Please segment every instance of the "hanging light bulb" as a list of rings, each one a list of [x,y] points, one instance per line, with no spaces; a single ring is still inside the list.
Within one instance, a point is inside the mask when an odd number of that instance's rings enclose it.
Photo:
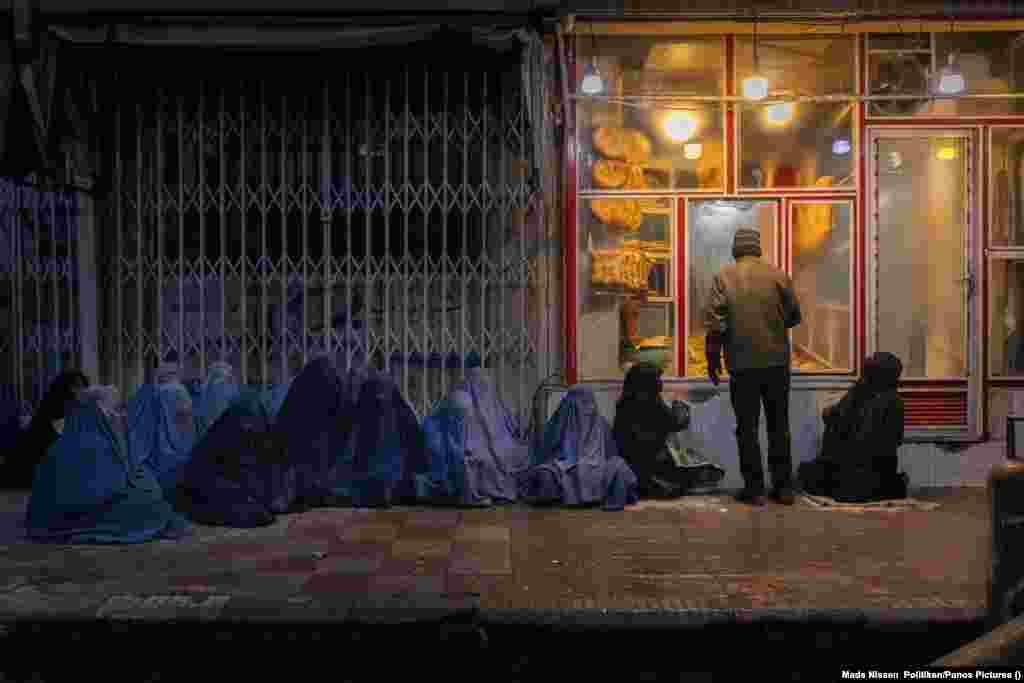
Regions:
[[[955,54],[951,52],[948,57],[947,65],[942,69],[938,85],[938,90],[941,94],[950,95],[962,93],[965,89],[965,79],[960,69],[955,60]]]
[[[765,114],[768,123],[774,125],[783,125],[789,123],[792,119],[795,113],[795,104],[791,102],[784,102],[770,105],[766,109]]]
[[[580,87],[582,93],[586,95],[596,95],[602,93],[604,89],[604,83],[596,64],[596,60],[592,60],[592,62],[585,67],[583,76]]]
[[[757,23],[756,16],[754,20],[753,41],[754,74],[746,78],[742,83],[742,89],[744,98],[751,100],[761,100],[767,97],[768,93],[768,81],[761,73],[760,69],[758,49]]]
[[[691,138],[695,133],[697,128],[697,120],[691,112],[683,111],[670,111],[663,117],[662,124],[665,132],[669,138],[676,142],[685,142]]]
[[[684,146],[684,157],[688,160],[699,160],[702,156],[702,143],[691,143]]]
[[[851,145],[849,140],[845,138],[839,138],[834,140],[832,148],[833,154],[837,156],[844,156],[849,153],[851,149]]]

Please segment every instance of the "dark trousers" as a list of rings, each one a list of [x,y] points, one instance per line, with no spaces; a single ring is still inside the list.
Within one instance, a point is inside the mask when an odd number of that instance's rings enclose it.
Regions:
[[[764,473],[758,437],[761,407],[764,407],[769,445],[768,463],[773,485],[776,489],[792,487],[791,438],[789,424],[790,369],[786,366],[746,370],[730,375],[730,397],[737,421],[736,433],[741,471],[747,489],[762,494],[765,489]]]

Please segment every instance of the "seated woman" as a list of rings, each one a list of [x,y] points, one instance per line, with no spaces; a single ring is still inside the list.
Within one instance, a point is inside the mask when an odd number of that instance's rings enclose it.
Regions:
[[[191,398],[186,388],[178,382],[169,382],[157,385],[143,385],[128,404],[128,434],[131,455],[149,467],[156,476],[162,488],[172,494],[182,474],[184,466],[189,460],[195,441],[195,423]]]
[[[835,498],[839,502],[865,502],[875,500],[906,498],[908,482],[906,474],[898,472],[898,449],[903,440],[904,420],[904,406],[897,390],[903,364],[894,354],[879,352],[865,359],[863,376],[839,402],[824,411],[825,431],[821,455],[815,460],[799,466],[798,475],[801,486],[807,493]]]
[[[196,437],[201,438],[221,415],[225,412],[232,402],[240,397],[240,388],[234,377],[233,367],[224,362],[219,361],[211,364],[207,373],[207,378],[194,402],[196,419]]]
[[[325,506],[337,502],[331,488],[332,468],[336,468],[335,462],[346,445],[354,409],[346,382],[348,375],[339,372],[331,358],[324,356],[310,361],[295,378],[282,404],[275,425],[286,459],[296,472],[297,498],[295,502],[295,510]]]
[[[288,382],[271,386],[258,392],[259,399],[272,421],[276,421],[282,406],[290,390],[292,382]]]
[[[429,461],[428,473],[421,478],[417,488],[417,495],[422,499],[434,502],[448,502],[472,506],[490,505],[499,502],[511,502],[518,499],[519,479],[529,467],[529,444],[521,437],[516,421],[477,367],[466,371],[466,379],[456,384],[435,412],[423,421]]]
[[[275,437],[269,416],[257,396],[249,394],[232,403],[197,443],[177,489],[176,508],[196,522],[209,525],[248,528],[268,525],[274,522],[276,514],[288,512],[295,498],[295,470],[287,465],[283,450]]]
[[[61,438],[54,444],[36,470],[26,517],[27,534],[30,540],[63,543],[138,543],[158,538],[180,538],[189,532],[189,523],[173,511],[153,473],[128,454],[126,446],[125,419],[119,408],[120,399],[116,387],[91,387],[83,393],[83,400],[70,409]]]
[[[599,412],[593,391],[589,387],[575,386],[570,389],[546,425],[542,447],[535,455],[534,462],[538,463],[524,478],[523,497],[532,502],[540,504],[590,505],[603,502],[606,510],[619,511],[638,500],[638,482],[635,474],[618,454],[610,424]]]
[[[415,414],[391,377],[381,372],[350,372],[344,395],[351,397],[354,393],[354,384],[359,386],[358,399],[349,422],[340,422],[338,430],[348,432],[344,449],[335,452],[329,478],[332,495],[359,507],[387,507],[393,503],[416,502],[416,481],[428,472],[429,465],[423,433]]]
[[[56,442],[63,429],[67,408],[74,403],[81,393],[89,384],[89,380],[83,373],[76,371],[64,371],[51,384],[45,395],[28,428],[18,439],[18,447],[7,452],[8,459],[4,462],[3,486],[13,488],[28,488],[32,486],[33,473],[38,463],[42,461],[50,447]]]
[[[689,409],[683,402],[674,402],[671,408],[662,400],[662,369],[652,363],[637,363],[627,371],[621,398],[617,402],[613,433],[620,454],[632,468],[638,478],[641,497],[677,497],[697,488],[709,486],[721,481],[725,473],[721,467],[708,462],[680,462],[674,457],[669,445],[670,436],[689,427],[690,420]]]

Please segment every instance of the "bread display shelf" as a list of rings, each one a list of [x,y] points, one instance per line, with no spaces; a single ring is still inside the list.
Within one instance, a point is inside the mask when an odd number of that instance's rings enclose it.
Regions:
[[[651,262],[643,253],[632,249],[593,249],[591,253],[592,262],[591,271],[591,281],[594,292],[619,293],[647,292]]]
[[[694,377],[706,377],[708,369],[704,345],[704,334],[690,334],[687,343],[687,376]],[[797,348],[793,353],[791,366],[793,371],[802,372],[821,372],[835,370],[820,362]],[[723,355],[723,376],[729,375],[724,368],[725,361]]]

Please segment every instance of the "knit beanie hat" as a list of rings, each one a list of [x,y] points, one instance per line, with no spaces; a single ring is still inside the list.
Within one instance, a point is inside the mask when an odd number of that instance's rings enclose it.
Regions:
[[[760,243],[760,235],[758,231],[750,228],[739,228],[734,236],[733,253],[734,258],[738,258],[742,256],[755,256],[760,257],[762,254]]]

